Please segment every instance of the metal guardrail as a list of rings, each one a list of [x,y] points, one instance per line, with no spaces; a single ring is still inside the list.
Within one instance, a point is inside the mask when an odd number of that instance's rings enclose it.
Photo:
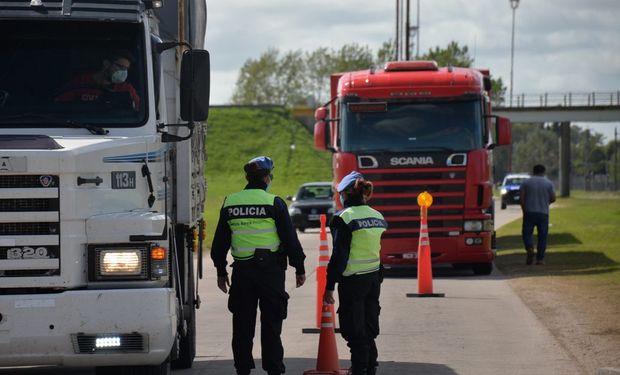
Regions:
[[[615,92],[579,92],[557,93],[527,94],[523,93],[518,95],[513,95],[512,102],[508,96],[505,98],[505,102],[498,106],[502,108],[538,108],[561,107],[597,107],[620,106],[620,90]]]

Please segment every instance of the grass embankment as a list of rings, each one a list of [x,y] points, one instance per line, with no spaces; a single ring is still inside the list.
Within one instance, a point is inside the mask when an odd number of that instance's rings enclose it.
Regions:
[[[525,266],[525,255],[520,234],[522,220],[517,220],[501,228],[498,232],[498,255],[495,265],[510,279],[510,284],[537,316],[580,364],[584,373],[593,373],[600,367],[620,367],[620,280],[620,194],[573,192],[571,198],[560,199],[550,213],[550,226],[545,266]]]
[[[558,208],[552,208],[550,215],[550,224],[548,241],[547,260],[545,267],[525,266],[525,255],[521,238],[521,228],[522,220],[515,221],[501,228],[498,232],[498,256],[496,264],[503,272],[515,276],[564,276],[570,279],[582,278],[607,282],[615,281],[620,284],[620,195],[616,194],[574,192],[571,198],[559,199],[557,203]]]
[[[331,154],[327,152],[320,152],[314,149],[312,135],[283,108],[272,108],[214,107],[210,111],[207,139],[206,179],[208,184],[205,217],[207,224],[207,237],[204,245],[210,248],[222,202],[225,196],[242,189],[246,183],[242,166],[253,157],[261,155],[269,156],[275,161],[274,180],[269,191],[284,198],[288,195],[293,195],[301,184],[310,181],[331,181]]]

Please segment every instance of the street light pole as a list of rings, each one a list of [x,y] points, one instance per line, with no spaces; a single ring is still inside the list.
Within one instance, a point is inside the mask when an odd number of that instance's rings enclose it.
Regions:
[[[513,78],[514,56],[514,46],[515,24],[515,14],[519,4],[519,0],[510,0],[510,5],[512,9],[512,25],[511,48],[511,57],[510,80],[510,107],[512,107],[513,101]]]

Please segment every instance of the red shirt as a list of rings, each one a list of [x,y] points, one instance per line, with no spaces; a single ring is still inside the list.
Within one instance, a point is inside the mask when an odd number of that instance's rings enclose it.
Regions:
[[[93,77],[94,73],[87,73],[73,79],[66,85],[61,94],[54,99],[57,101],[95,101],[103,94],[103,90],[108,90],[114,92],[128,92],[131,96],[133,100],[135,109],[139,109],[140,98],[132,85],[126,82],[114,84],[104,87],[99,84]]]

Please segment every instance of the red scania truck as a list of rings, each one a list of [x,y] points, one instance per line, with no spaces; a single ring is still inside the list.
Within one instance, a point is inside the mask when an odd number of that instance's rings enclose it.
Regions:
[[[385,268],[416,265],[420,221],[416,198],[420,192],[427,191],[433,195],[433,203],[428,212],[428,223],[433,264],[446,263],[460,268],[469,267],[477,274],[491,274],[494,255],[493,237],[492,150],[496,145],[505,145],[511,143],[511,125],[508,119],[492,115],[490,97],[491,83],[488,70],[438,66],[435,61],[396,61],[386,63],[383,68],[334,74],[331,78],[331,102],[315,111],[314,141],[316,149],[333,151],[332,165],[335,183],[352,170],[357,170],[374,183],[374,193],[370,204],[385,216],[390,228],[383,234],[381,261]]]

